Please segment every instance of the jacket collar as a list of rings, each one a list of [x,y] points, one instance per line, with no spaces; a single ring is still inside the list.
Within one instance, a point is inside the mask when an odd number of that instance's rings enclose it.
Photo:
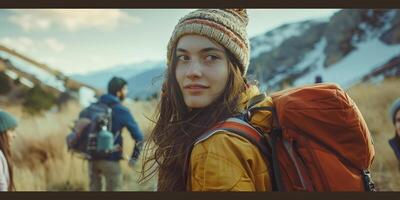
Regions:
[[[102,95],[99,99],[99,102],[104,103],[108,105],[112,105],[119,104],[120,102],[119,98],[111,94],[106,94]]]
[[[240,105],[241,110],[245,110],[250,99],[255,96],[259,94],[260,94],[260,92],[257,86],[253,85],[250,85],[242,94],[241,92],[240,98],[240,102],[239,107]]]

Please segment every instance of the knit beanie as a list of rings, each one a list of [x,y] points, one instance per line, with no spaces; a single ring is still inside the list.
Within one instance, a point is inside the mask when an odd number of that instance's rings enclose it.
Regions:
[[[390,116],[394,125],[395,122],[395,117],[396,113],[400,110],[400,98],[399,98],[391,105],[390,112]]]
[[[6,112],[2,111],[0,111],[0,134],[5,132],[10,129],[16,128],[18,123],[17,122],[16,118],[10,114]]]
[[[245,76],[249,65],[249,49],[250,51],[249,41],[246,30],[246,27],[248,23],[248,17],[245,9],[200,9],[191,12],[179,20],[178,24],[176,25],[168,44],[167,57],[168,66],[171,66],[171,62],[173,57],[173,53],[179,39],[184,35],[193,34],[201,35],[213,40],[230,51],[237,59],[240,63],[240,70],[243,76]]]
[[[114,77],[109,81],[108,88],[108,93],[111,94],[115,95],[118,91],[122,89],[127,83],[127,81],[122,78],[118,77]]]

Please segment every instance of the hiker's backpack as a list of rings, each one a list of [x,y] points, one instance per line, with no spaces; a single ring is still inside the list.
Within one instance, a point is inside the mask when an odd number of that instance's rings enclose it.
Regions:
[[[366,124],[357,106],[348,95],[335,84],[323,83],[286,90],[272,94],[273,107],[259,106],[268,98],[264,93],[251,99],[248,105],[247,113],[237,117],[231,118],[219,124],[197,139],[198,142],[221,130],[225,130],[240,135],[259,147],[265,157],[273,179],[273,189],[279,191],[376,191],[368,171],[374,158],[374,150],[372,140]],[[260,128],[254,122],[255,118],[261,119],[273,117],[273,123],[270,133],[262,132]]]
[[[72,131],[67,137],[67,145],[69,150],[82,154],[85,158],[90,159],[94,159],[103,158],[109,156],[114,150],[114,137],[111,132],[112,114],[112,109],[107,105],[103,103],[97,102],[93,103],[86,108],[80,112],[78,120],[76,121]]]

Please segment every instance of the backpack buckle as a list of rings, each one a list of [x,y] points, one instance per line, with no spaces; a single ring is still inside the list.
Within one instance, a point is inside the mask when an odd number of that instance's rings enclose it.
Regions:
[[[374,182],[372,180],[370,172],[367,170],[363,170],[362,173],[365,187],[367,191],[376,192],[376,188]]]

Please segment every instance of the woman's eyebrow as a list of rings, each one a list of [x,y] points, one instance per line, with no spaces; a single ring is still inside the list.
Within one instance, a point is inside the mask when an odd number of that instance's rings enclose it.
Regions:
[[[212,47],[207,47],[209,48],[205,48],[200,51],[203,52],[216,51],[224,53],[225,51],[218,48]]]
[[[178,51],[181,52],[188,52],[188,51],[182,48],[177,48],[177,53]]]
[[[216,51],[224,53],[225,51],[218,48],[212,47],[206,47],[208,48],[201,49],[200,52],[203,53],[211,51]],[[185,53],[189,52],[188,50],[181,48],[177,48],[177,52],[181,52]]]

